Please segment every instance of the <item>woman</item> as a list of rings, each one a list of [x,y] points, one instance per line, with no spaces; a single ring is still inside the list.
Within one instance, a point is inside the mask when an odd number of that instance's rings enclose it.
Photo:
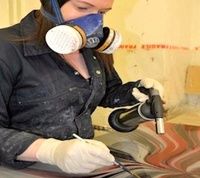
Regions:
[[[104,53],[112,53],[119,45],[120,39],[120,35],[114,31],[116,38],[109,41],[109,45],[106,46],[110,28],[102,28],[102,16],[112,8],[113,0],[108,0],[104,1],[100,0],[41,0],[42,8],[32,12],[22,19],[20,23],[8,28],[0,29],[0,133],[1,137],[0,142],[0,161],[2,165],[10,166],[16,168],[24,168],[36,162],[41,162],[56,165],[65,172],[70,173],[87,173],[104,166],[112,165],[114,161],[114,157],[110,154],[109,149],[102,143],[91,139],[93,138],[94,134],[91,122],[91,115],[97,106],[112,107],[131,105],[146,99],[146,95],[139,91],[137,87],[142,86],[148,88],[153,87],[159,89],[162,94],[162,86],[156,81],[152,79],[147,79],[123,84],[113,67],[112,56]],[[73,132],[84,138],[91,144],[85,144],[85,143],[73,138]],[[77,26],[81,27],[78,32],[77,37]]]

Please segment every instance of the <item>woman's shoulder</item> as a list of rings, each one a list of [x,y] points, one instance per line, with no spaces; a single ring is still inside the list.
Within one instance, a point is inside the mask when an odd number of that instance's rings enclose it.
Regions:
[[[20,51],[22,51],[22,46],[20,43],[22,42],[17,42],[17,38],[18,40],[20,36],[19,27],[19,25],[17,24],[13,26],[0,29],[0,61],[4,63],[9,66],[18,66],[15,64],[19,63],[19,59]]]
[[[0,29],[0,56],[3,53],[7,52],[8,50],[8,52],[13,49],[16,48],[18,48],[21,43],[22,45],[22,42],[20,42],[21,35],[20,34],[20,26],[21,25],[18,24],[8,27]]]
[[[12,44],[15,40],[20,38],[20,29],[19,24],[14,25],[9,27],[1,28],[0,31],[0,43],[1,47],[5,46],[6,45]]]

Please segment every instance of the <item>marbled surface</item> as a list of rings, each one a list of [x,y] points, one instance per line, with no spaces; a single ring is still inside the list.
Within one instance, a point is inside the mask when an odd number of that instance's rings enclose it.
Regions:
[[[143,163],[139,168],[137,167],[132,171],[141,177],[153,177],[166,178],[187,178],[200,177],[200,127],[195,127],[183,125],[177,125],[169,123],[165,124],[165,135],[157,135],[155,132],[154,122],[150,122],[142,125],[135,131],[131,133],[116,133],[114,134],[112,133],[108,135],[100,137],[99,139],[102,140],[107,144],[118,149],[125,151],[131,154],[136,160],[138,162]]]
[[[155,129],[154,122],[150,122],[140,125],[138,129],[133,132],[128,133],[110,132],[104,135],[97,137],[97,139],[104,142],[109,146],[117,149],[122,150],[128,153],[133,156],[136,162],[129,164],[127,162],[127,167],[135,174],[134,177],[147,178],[200,178],[200,128],[196,127],[166,123],[165,126],[165,135],[156,135]],[[36,168],[40,170],[35,170],[35,167],[17,171],[2,167],[0,167],[0,178],[46,178],[58,178],[71,177],[61,173],[57,173],[57,169],[52,167],[48,167],[49,171],[45,170],[44,172],[42,165]],[[119,169],[115,169],[111,168],[113,170],[113,174],[112,171],[107,171],[107,177],[123,178],[124,177],[130,178],[131,176]],[[92,174],[94,175],[92,177],[104,177],[106,176]]]

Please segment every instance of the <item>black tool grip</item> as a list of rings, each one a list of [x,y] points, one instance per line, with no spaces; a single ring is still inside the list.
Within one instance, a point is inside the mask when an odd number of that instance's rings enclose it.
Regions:
[[[164,125],[163,112],[164,114],[163,102],[159,94],[158,90],[154,89],[150,89],[150,100],[151,110],[151,114],[155,116],[154,117],[156,122],[156,130],[157,134],[164,134],[165,132]]]
[[[150,101],[151,109],[151,113],[154,117],[155,118],[163,118],[163,114],[164,110],[163,106],[163,102],[160,96],[158,91],[155,89],[150,89]]]

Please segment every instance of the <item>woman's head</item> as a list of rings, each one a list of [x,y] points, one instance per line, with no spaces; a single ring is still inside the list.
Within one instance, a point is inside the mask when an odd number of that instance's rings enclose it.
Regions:
[[[50,0],[40,0],[42,6],[45,8],[49,6]],[[58,3],[60,7],[68,1],[70,0],[57,0]]]
[[[94,13],[100,13],[104,14],[110,10],[112,9],[112,5],[114,0],[74,0],[57,0],[59,6],[64,20],[66,21],[69,20],[83,16]],[[40,0],[42,5],[43,9],[52,14],[53,14],[52,3],[51,5],[51,0]]]
[[[57,0],[62,15],[64,20],[65,21],[84,16],[89,14],[98,13],[104,14],[110,10],[112,9],[112,7],[114,0]],[[38,15],[37,21],[39,22],[37,31],[36,32],[35,40],[43,43],[45,35],[46,35],[47,31],[55,25],[49,19],[45,17],[40,13]],[[40,0],[42,8],[49,13],[55,16],[54,12],[55,12],[52,7],[51,0]],[[102,60],[105,64],[109,71],[112,70],[112,65],[113,61],[112,59],[112,55],[109,55],[110,57],[109,56],[104,54],[97,54],[100,55]]]
[[[94,13],[100,13],[104,14],[110,10],[112,9],[113,0],[71,0],[66,3],[63,4],[61,8],[61,12],[65,21],[69,20],[83,16]]]
[[[66,21],[69,20],[83,16],[94,13],[100,13],[104,14],[109,11],[112,7],[112,5],[114,0],[57,0],[59,6],[64,20]],[[42,13],[38,10],[35,15],[38,23],[37,28],[35,31],[34,39],[40,42],[44,42],[47,31],[56,25],[50,21],[48,18],[44,17]],[[51,0],[40,0],[42,8],[49,13],[55,16],[53,8],[51,2]]]

